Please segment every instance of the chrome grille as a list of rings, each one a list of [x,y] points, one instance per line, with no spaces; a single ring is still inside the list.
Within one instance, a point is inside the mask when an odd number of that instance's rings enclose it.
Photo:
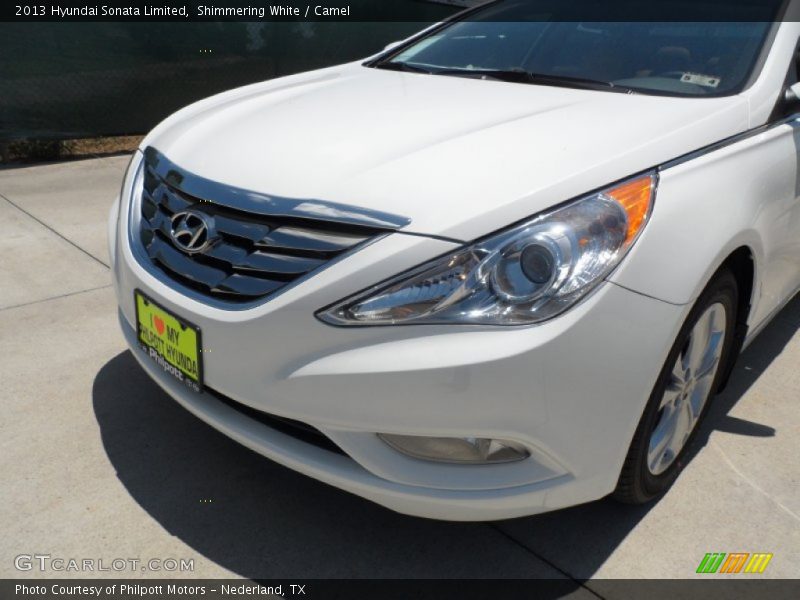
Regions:
[[[344,222],[310,218],[294,207],[265,196],[267,201],[253,203],[252,211],[226,205],[225,198],[242,199],[243,192],[211,182],[204,186],[200,178],[180,170],[155,151],[148,149],[145,155],[141,202],[140,237],[142,246],[152,264],[174,280],[207,296],[231,302],[250,302],[274,293],[294,281],[321,267],[336,257],[393,228],[379,220],[382,226],[369,226],[354,223],[352,210],[343,211]],[[173,216],[187,210],[201,214],[214,224],[215,239],[207,249],[195,254],[184,251],[175,242],[171,233]],[[319,212],[320,203],[315,202],[301,204]],[[209,193],[202,196],[190,194],[202,189],[207,189]],[[259,199],[256,194],[248,193],[249,197]],[[214,192],[225,197],[216,199]]]

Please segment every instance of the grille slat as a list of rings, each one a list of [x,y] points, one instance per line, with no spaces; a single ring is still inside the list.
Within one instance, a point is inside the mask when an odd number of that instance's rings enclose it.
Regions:
[[[244,239],[252,243],[258,242],[267,236],[271,230],[269,226],[261,223],[237,220],[221,215],[217,214],[214,217],[217,231],[223,235]]]
[[[257,242],[256,246],[308,252],[332,253],[343,251],[366,240],[367,236],[340,234],[295,227],[283,227],[273,231]]]
[[[152,239],[148,246],[148,255],[168,270],[183,277],[212,288],[217,286],[228,277],[225,271],[206,265],[194,260],[176,249],[156,235]]]
[[[293,275],[298,276],[306,273],[324,264],[324,260],[311,258],[290,256],[257,251],[249,253],[243,248],[228,244],[213,247],[205,254],[209,257],[229,263],[233,269],[240,271],[249,271],[282,275]]]
[[[161,206],[166,208],[169,212],[171,214],[185,210],[192,206],[192,202],[171,191],[164,185],[163,185],[158,188],[154,197],[161,205]]]
[[[212,289],[212,292],[220,292],[245,296],[256,297],[266,295],[284,286],[287,283],[283,281],[263,279],[244,275],[238,273],[234,273]]]
[[[201,198],[190,195],[180,187],[191,178],[196,184],[199,178],[171,167],[167,173],[160,174],[157,166],[147,164],[141,198],[140,240],[152,264],[175,281],[191,288],[206,296],[228,302],[250,302],[274,293],[290,283],[322,267],[329,261],[386,231],[380,228],[312,219],[305,216],[287,216],[284,211],[274,215],[265,214],[261,205],[258,212],[247,212],[207,197]],[[202,215],[210,230],[209,246],[196,253],[185,252],[172,238],[173,218],[183,210]],[[219,192],[223,188],[218,184],[209,187]]]

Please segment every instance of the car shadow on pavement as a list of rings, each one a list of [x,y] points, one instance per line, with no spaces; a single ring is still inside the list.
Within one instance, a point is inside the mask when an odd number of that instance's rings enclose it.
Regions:
[[[253,578],[533,578],[557,575],[538,559],[542,558],[564,574],[583,580],[590,578],[653,506],[624,506],[607,499],[547,514],[491,524],[439,522],[401,515],[289,470],[245,448],[212,429],[174,402],[145,374],[129,351],[112,358],[98,373],[93,384],[93,402],[104,448],[121,482],[133,498],[159,524],[205,558],[238,575]],[[772,429],[726,415],[780,352],[800,326],[800,296],[779,315],[740,358],[726,392],[718,397],[694,444],[693,454],[705,445],[712,430],[721,430],[748,435],[773,435]],[[571,556],[565,565],[555,556]],[[195,566],[200,572],[203,560],[198,559]],[[536,540],[534,548],[524,540]]]
[[[209,561],[247,578],[382,578],[497,577],[520,578],[553,576],[553,572],[536,558],[494,530],[481,524],[440,522],[403,516],[285,468],[243,447],[199,420],[171,399],[145,373],[128,350],[111,359],[98,373],[93,384],[93,402],[104,448],[120,480],[134,500],[165,529]],[[204,559],[192,554],[178,558],[195,558],[195,576],[202,576]]]

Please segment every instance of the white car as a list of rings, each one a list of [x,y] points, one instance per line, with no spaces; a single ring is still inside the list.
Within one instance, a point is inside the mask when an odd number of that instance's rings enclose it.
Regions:
[[[798,45],[800,22],[764,3],[745,21],[591,23],[559,20],[557,2],[551,21],[534,20],[544,2],[498,1],[438,24],[370,59],[248,86],[209,98],[175,113],[147,136],[134,156],[109,221],[110,246],[121,327],[139,363],[168,394],[211,426],[276,462],[403,513],[448,520],[487,520],[529,515],[613,495],[626,502],[643,503],[663,493],[678,475],[697,425],[728,377],[739,352],[800,289],[800,214]]]

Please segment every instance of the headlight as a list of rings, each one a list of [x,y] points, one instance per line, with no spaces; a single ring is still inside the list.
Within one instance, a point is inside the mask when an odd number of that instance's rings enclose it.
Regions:
[[[658,176],[652,172],[582,198],[416,268],[380,285],[360,293],[318,313],[318,317],[331,324],[349,326],[433,323],[453,323],[499,325],[522,325],[536,323],[556,316],[578,302],[592,290],[616,267],[639,236],[650,215]]]

